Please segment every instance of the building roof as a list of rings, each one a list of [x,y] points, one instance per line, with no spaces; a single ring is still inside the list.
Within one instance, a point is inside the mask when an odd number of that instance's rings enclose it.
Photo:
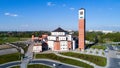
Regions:
[[[64,30],[63,29],[59,27],[53,31],[51,32],[68,32]]]
[[[80,8],[79,10],[86,10],[84,8]]]
[[[80,8],[81,11],[81,9],[86,10],[84,8]]]

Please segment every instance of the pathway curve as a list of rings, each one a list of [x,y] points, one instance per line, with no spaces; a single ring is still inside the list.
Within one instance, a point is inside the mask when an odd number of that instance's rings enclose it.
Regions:
[[[54,53],[57,55],[63,57],[72,59],[76,60],[81,61],[88,64],[92,66],[94,66],[94,68],[105,68],[107,67],[102,67],[95,64],[91,62],[77,58],[68,56],[65,56],[58,53]]]
[[[63,63],[56,61],[48,59],[36,59],[31,61],[30,60],[30,64],[43,64],[47,66],[53,67],[53,64],[57,65],[54,67],[59,68],[80,68],[80,67],[68,64]],[[21,64],[20,61],[13,61],[15,62],[10,62],[3,64],[0,65],[0,68],[9,68],[13,66],[20,65]]]

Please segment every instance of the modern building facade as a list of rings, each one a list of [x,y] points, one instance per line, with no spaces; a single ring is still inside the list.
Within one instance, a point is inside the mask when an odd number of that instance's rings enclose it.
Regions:
[[[78,18],[79,16],[78,20],[79,18],[78,28],[79,36],[78,37],[79,41],[78,45],[79,44],[78,48],[82,51],[84,51],[85,47],[85,9],[81,8],[78,12]]]
[[[51,36],[50,34],[49,36],[45,34],[45,35],[40,36],[42,37],[35,37],[33,34],[32,36],[32,40],[35,42],[37,43],[34,45],[34,52],[36,52],[46,50],[47,47],[48,49],[47,50],[57,51],[61,51],[74,50],[75,48],[75,40],[73,40],[71,33],[72,32],[68,32],[59,27],[60,28],[58,28],[51,32]],[[41,46],[38,46],[39,43],[41,43]],[[37,48],[38,47],[40,48]]]
[[[55,29],[57,30],[52,31],[50,36],[48,36],[48,43],[47,41],[48,45],[48,46],[51,50],[56,51],[60,51],[73,50],[75,49],[75,39],[74,41],[71,34],[70,34],[66,31],[59,27],[60,28]]]

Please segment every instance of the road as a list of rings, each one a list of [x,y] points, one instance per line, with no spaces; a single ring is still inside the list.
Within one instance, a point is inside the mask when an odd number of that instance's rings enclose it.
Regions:
[[[0,64],[0,68],[6,68],[9,67],[7,68],[11,67],[9,66],[20,65],[20,60],[19,62],[17,61],[15,62],[6,63],[1,65]]]
[[[26,54],[25,55],[25,59],[24,57],[20,66],[22,68],[27,68],[27,65],[32,58],[33,58],[33,54],[32,50],[33,48],[33,44],[31,44],[28,48],[28,50]]]
[[[30,62],[30,64],[40,64],[41,63],[53,67],[53,64],[55,64],[56,65],[56,68],[76,68],[75,66],[70,65],[62,63],[56,61],[56,62],[52,60],[45,60],[45,59],[41,59],[41,60],[39,59],[39,60],[34,60]],[[20,65],[20,62],[17,61],[17,62],[10,62],[10,63],[6,63],[6,64],[0,65],[0,68],[7,68],[8,67],[9,68],[10,66],[14,66],[14,65]],[[77,68],[78,68],[78,67]]]
[[[6,49],[0,50],[0,55],[4,55],[8,54],[17,53],[18,52],[16,48],[9,48],[11,49]]]
[[[120,55],[119,53],[118,55],[117,55],[118,51],[117,52],[113,46],[108,46],[108,52],[106,53],[107,55],[108,60],[109,60],[108,64],[108,68],[120,68],[120,56],[117,56],[119,55]]]
[[[49,60],[50,61],[46,60],[40,60],[42,61],[38,60],[35,60],[30,62],[31,63],[43,63],[48,65],[53,66],[54,63],[56,66],[56,68],[79,68],[76,66],[71,65],[58,62],[51,61]]]

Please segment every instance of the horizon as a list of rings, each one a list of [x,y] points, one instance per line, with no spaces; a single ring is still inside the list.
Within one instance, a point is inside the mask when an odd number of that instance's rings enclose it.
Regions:
[[[59,27],[60,27],[66,30],[72,30],[77,31],[78,29],[78,11],[80,8],[84,8],[86,11],[86,30],[99,30],[116,31],[120,31],[120,18],[119,20],[120,15],[118,14],[120,10],[119,8],[120,6],[120,1],[110,0],[90,0],[92,1],[86,0],[65,0],[16,0],[0,0],[0,19],[1,17],[0,23],[1,23],[0,27],[0,31],[41,31],[39,30],[51,31]]]
[[[43,31],[52,32],[54,30],[20,30],[22,31],[18,30],[20,31],[14,30],[10,30],[12,31],[0,31],[1,32],[32,32],[39,31]],[[109,31],[116,32],[120,32],[120,31],[108,30],[86,30],[86,32],[95,32],[93,31],[97,32],[101,31],[99,32],[105,31]],[[70,31],[75,31],[75,32],[79,30],[72,30]],[[70,30],[65,30],[68,31]]]

